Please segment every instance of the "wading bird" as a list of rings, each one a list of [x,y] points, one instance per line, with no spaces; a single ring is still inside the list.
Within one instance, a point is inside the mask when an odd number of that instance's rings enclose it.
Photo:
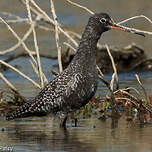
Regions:
[[[61,121],[61,126],[65,127],[68,114],[77,110],[84,106],[91,100],[95,93],[97,88],[98,74],[96,67],[96,53],[97,43],[100,38],[102,33],[107,31],[111,29],[130,32],[135,34],[144,35],[136,31],[117,24],[110,18],[108,14],[104,13],[97,13],[90,17],[87,25],[80,41],[80,43],[76,53],[73,59],[66,69],[46,85],[38,95],[29,102],[28,102],[23,105],[18,109],[10,114],[9,113],[6,117],[7,120],[18,118],[21,118],[33,116],[44,116],[49,114],[58,115]]]

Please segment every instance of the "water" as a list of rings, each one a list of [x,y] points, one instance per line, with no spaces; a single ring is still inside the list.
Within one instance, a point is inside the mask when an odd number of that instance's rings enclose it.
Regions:
[[[152,143],[151,145],[152,138],[151,134],[152,124],[148,124],[143,126],[137,123],[128,123],[123,116],[116,124],[113,124],[111,118],[104,122],[101,121],[96,118],[84,119],[80,119],[78,123],[78,127],[72,127],[75,125],[70,121],[68,121],[68,127],[66,131],[58,127],[59,119],[54,120],[49,116],[41,118],[34,117],[6,122],[2,116],[0,119],[0,151],[7,151],[11,150],[19,152],[78,152],[76,151],[82,152],[86,151],[91,152],[152,152]],[[132,1],[119,1],[90,0],[86,1],[79,1],[79,3],[90,8],[95,12],[107,12],[117,21],[136,15],[144,14],[151,18],[151,10],[152,8],[150,0],[144,1],[140,1],[136,0]],[[59,20],[67,29],[72,30],[81,34],[88,19],[89,14],[83,10],[65,2],[67,1],[55,0],[55,6]],[[149,57],[152,55],[151,46],[151,37],[148,36],[145,38],[127,33],[123,33],[114,31],[111,31],[104,34],[101,43],[104,44],[106,43],[110,45],[124,46],[134,42],[138,45],[144,48]],[[36,89],[26,80],[13,71],[10,70],[2,73],[16,86],[20,93],[27,97],[33,97],[40,91]],[[50,53],[56,55],[56,49],[54,37],[54,33],[37,29],[38,41],[41,53],[50,54]],[[10,12],[23,17],[27,16],[25,7],[17,0],[6,0],[1,2],[0,8],[0,12]],[[9,48],[17,43],[17,41],[4,25],[0,25],[0,51]],[[127,86],[136,87],[144,98],[143,92],[139,86],[135,77],[136,72],[135,72],[121,74],[119,75],[120,85],[121,89]],[[13,65],[18,65],[18,68],[32,78],[38,81],[36,76],[33,72],[28,58],[21,58],[9,63]],[[41,58],[43,71],[49,80],[53,79],[50,70],[52,67],[56,69],[57,61]],[[143,73],[138,73],[145,88],[148,94],[151,95],[152,85],[152,72],[145,72]],[[134,21],[130,21],[127,25],[149,31],[151,31],[151,25],[143,19],[138,19]],[[23,24],[11,25],[16,32],[22,37],[29,27]],[[108,93],[108,89],[101,82],[97,91],[97,94],[104,96]],[[51,16],[48,0],[44,2],[37,0],[41,7]],[[34,45],[31,35],[26,41],[26,43],[31,50],[34,50]],[[6,85],[0,80],[1,89],[6,89]],[[20,47],[14,52],[18,53],[24,50]],[[111,75],[104,75],[109,80],[111,79]],[[62,36],[61,42],[67,40]],[[5,54],[1,59],[8,58]],[[4,16],[0,14],[1,18]]]
[[[83,119],[79,120],[79,127],[73,127],[70,122],[66,131],[58,127],[58,121],[52,121],[49,117],[45,118],[32,118],[34,119],[29,118],[25,120],[18,120],[10,122],[3,121],[1,127],[5,127],[5,131],[0,131],[1,139],[1,146],[6,147],[13,147],[13,151],[26,152],[44,151],[47,152],[75,152],[77,151],[82,152],[86,151],[90,152],[94,151],[95,152],[122,152],[120,151],[127,152],[150,152],[152,149],[151,141],[152,139],[151,132],[152,126],[151,124],[147,125],[141,127],[140,125],[136,124],[131,124],[127,123],[124,119],[119,120],[116,128],[113,128],[110,119],[105,122],[100,121],[96,119]]]

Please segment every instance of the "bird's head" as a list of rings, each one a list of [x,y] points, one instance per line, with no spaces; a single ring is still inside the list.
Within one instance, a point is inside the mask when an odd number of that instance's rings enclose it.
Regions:
[[[97,13],[93,15],[89,18],[89,24],[93,27],[99,32],[101,33],[107,31],[111,29],[113,29],[121,31],[129,32],[135,34],[141,35],[144,36],[144,34],[140,32],[138,32],[133,29],[128,28],[115,23],[113,20],[108,14],[104,13]]]

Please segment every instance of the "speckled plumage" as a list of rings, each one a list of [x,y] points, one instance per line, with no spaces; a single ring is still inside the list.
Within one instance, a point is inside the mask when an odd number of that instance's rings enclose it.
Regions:
[[[101,18],[105,18],[107,21],[111,21],[110,17],[107,14],[102,13],[96,14],[90,17],[88,24],[82,36],[77,52],[75,56],[69,65],[62,73],[55,77],[52,81],[48,83],[40,93],[30,102],[26,103],[18,109],[6,117],[7,120],[24,117],[33,116],[42,116],[46,115],[50,113],[54,114],[67,115],[68,113],[76,110],[87,104],[95,94],[97,86],[98,75],[96,67],[96,46],[98,41],[100,37],[103,32],[109,30],[107,23],[102,24],[100,21]]]

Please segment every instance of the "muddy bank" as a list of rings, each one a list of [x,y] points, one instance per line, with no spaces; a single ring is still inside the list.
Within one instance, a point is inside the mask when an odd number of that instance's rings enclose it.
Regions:
[[[152,59],[150,59],[145,55],[145,51],[140,47],[134,44],[130,45],[129,45],[123,48],[115,47],[111,47],[109,48],[114,59],[118,73],[128,72],[133,71],[152,71]],[[96,56],[97,64],[104,74],[105,73],[112,73],[113,71],[113,70],[110,58],[105,47],[100,48],[98,47],[97,55]],[[63,54],[62,58],[63,66],[65,69],[74,56],[75,53],[69,49]]]
[[[118,74],[119,73],[135,71],[141,72],[144,71],[152,71],[152,58],[147,58],[149,57],[145,54],[145,50],[138,46],[134,44],[121,48],[119,47],[111,47],[109,48],[112,55],[114,59]],[[96,58],[97,64],[98,66],[104,74],[113,73],[113,70],[110,58],[105,47],[98,47]],[[63,69],[65,69],[74,57],[75,53],[74,51],[70,50],[70,48],[67,48],[67,50],[62,52],[62,61]],[[22,53],[18,54],[10,55],[7,59],[3,60],[8,63],[18,58],[25,57],[29,57],[29,55],[25,53]],[[57,60],[57,56],[51,55],[52,54],[47,55],[43,54],[40,54],[40,57],[52,60]],[[0,64],[0,71],[7,71],[9,68],[4,65]],[[18,64],[14,67],[20,68]],[[33,56],[36,56],[36,54],[33,54]]]

